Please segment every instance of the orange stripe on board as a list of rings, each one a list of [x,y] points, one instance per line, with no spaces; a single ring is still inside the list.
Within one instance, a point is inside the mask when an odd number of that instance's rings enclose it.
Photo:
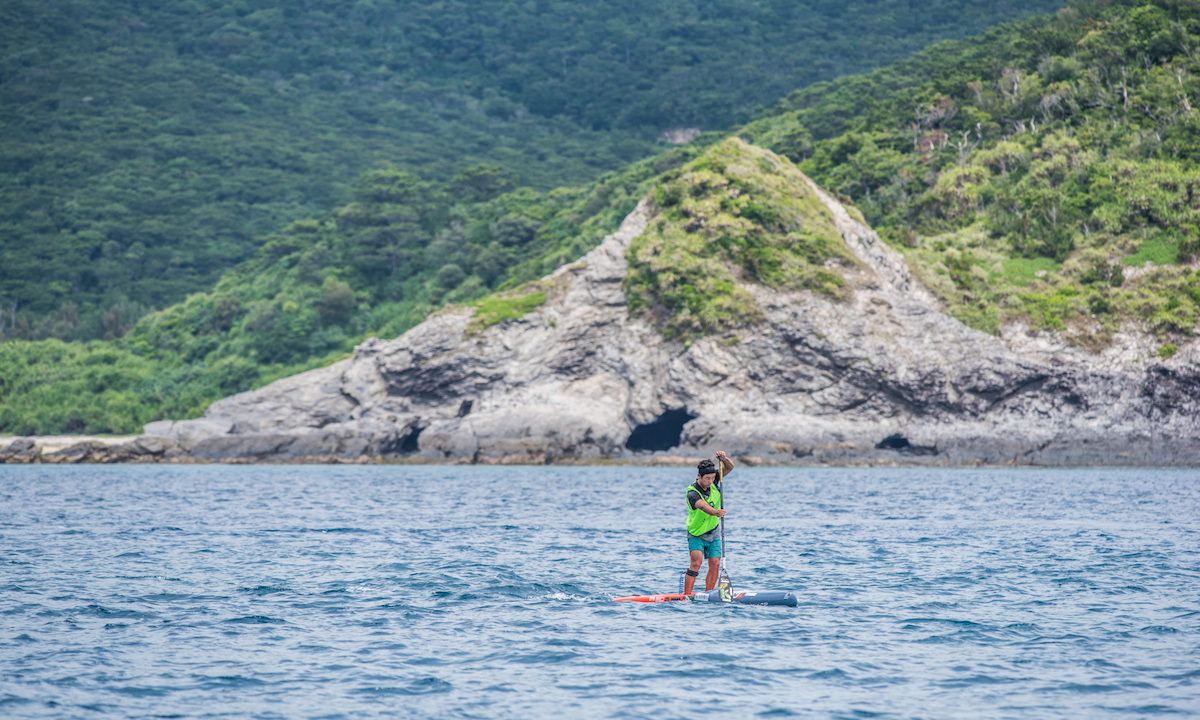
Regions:
[[[614,601],[641,602],[642,603],[658,603],[672,601],[682,601],[690,599],[690,595],[684,594],[664,594],[662,595],[628,596],[628,597],[614,598]]]

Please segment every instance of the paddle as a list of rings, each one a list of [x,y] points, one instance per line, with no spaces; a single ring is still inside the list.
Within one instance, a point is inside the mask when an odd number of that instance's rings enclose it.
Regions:
[[[730,579],[726,569],[726,559],[727,553],[724,532],[724,517],[720,517],[721,553],[722,551],[717,587],[719,596],[722,602],[732,602],[733,591]],[[721,457],[717,455],[718,479],[718,489],[721,495],[721,509],[727,509],[725,488],[723,482],[723,463]]]

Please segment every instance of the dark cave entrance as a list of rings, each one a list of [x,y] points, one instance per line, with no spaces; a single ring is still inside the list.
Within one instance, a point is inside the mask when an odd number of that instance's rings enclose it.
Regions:
[[[424,428],[418,427],[414,427],[407,433],[399,438],[397,445],[399,453],[411,453],[416,452],[419,448],[419,437]]]
[[[640,425],[634,429],[624,447],[630,450],[663,451],[671,449],[679,445],[683,427],[688,422],[698,417],[683,409],[666,411],[652,422]]]
[[[894,434],[885,438],[876,444],[875,448],[883,450],[895,450],[902,454],[923,456],[930,455],[939,455],[938,450],[936,445],[932,446],[923,446],[913,445],[907,438],[900,434]]]
[[[913,447],[910,442],[906,437],[899,434],[894,434],[885,438],[875,445],[876,449],[903,450]]]

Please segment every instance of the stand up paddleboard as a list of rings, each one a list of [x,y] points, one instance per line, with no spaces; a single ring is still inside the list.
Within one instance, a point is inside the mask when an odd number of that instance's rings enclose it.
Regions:
[[[614,598],[614,601],[649,603],[659,603],[677,601],[684,601],[714,603],[729,602],[748,605],[760,605],[797,607],[798,599],[794,593],[787,591],[775,591],[753,592],[746,591],[734,592],[731,599],[727,601],[721,598],[719,589],[713,591],[688,594],[677,593],[671,594],[633,596]]]
[[[630,596],[613,599],[619,602],[658,603],[678,601],[684,601],[714,603],[735,603],[749,605],[782,606],[793,607],[798,606],[798,599],[794,593],[787,591],[766,591],[760,592],[734,591],[725,566],[724,518],[720,518],[722,554],[717,588],[711,591],[688,594],[683,593],[683,575],[680,576],[680,593],[669,594]],[[720,479],[719,484],[722,499],[721,507],[726,508],[726,493],[723,481],[723,464],[718,456],[717,465]]]

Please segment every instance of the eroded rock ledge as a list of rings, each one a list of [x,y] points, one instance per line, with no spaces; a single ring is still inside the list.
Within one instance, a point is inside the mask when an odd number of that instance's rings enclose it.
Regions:
[[[668,341],[648,317],[630,317],[621,284],[627,272],[626,250],[651,219],[652,207],[644,200],[614,233],[578,262],[562,267],[539,283],[548,301],[525,316],[473,333],[471,308],[446,309],[394,341],[368,340],[349,359],[219,401],[199,420],[153,422],[136,438],[48,442],[37,438],[0,439],[0,462],[67,462],[84,461],[359,462],[377,459],[420,462],[539,463],[615,460],[674,463],[721,448],[752,463],[837,463],[1113,465],[1200,465],[1200,354],[1194,341],[1165,364],[1125,350],[1121,343],[1102,356],[1023,336],[1001,339],[971,330],[940,311],[937,300],[914,279],[903,259],[831,197],[812,186],[862,265],[849,271],[850,300],[743,285],[760,303],[769,321],[731,338],[704,338],[690,345]]]

